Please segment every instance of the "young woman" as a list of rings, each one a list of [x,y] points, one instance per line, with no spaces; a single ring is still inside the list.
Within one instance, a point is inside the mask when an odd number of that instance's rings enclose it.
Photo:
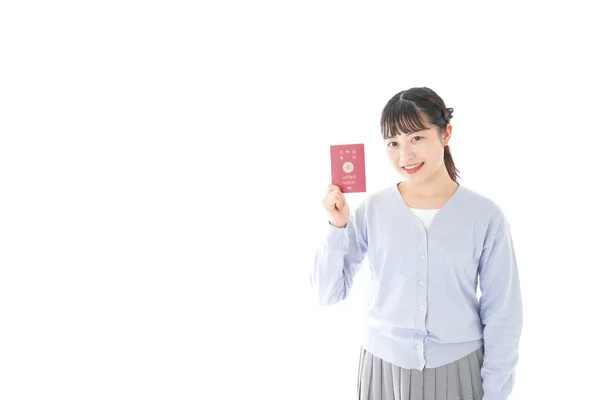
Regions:
[[[323,203],[329,217],[328,235],[317,252],[311,277],[312,287],[321,305],[332,305],[345,299],[351,290],[353,279],[363,261],[371,271],[368,285],[364,337],[360,353],[358,380],[358,399],[363,400],[414,400],[418,399],[487,400],[506,400],[513,389],[522,324],[522,308],[519,278],[509,224],[502,210],[491,200],[459,184],[458,175],[448,145],[452,132],[452,111],[435,92],[428,88],[413,88],[394,95],[382,110],[381,129],[389,161],[404,179],[399,183],[371,194],[351,212],[339,187],[331,184]]]

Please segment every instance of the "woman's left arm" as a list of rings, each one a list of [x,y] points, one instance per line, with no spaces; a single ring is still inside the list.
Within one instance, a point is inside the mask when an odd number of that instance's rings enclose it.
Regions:
[[[502,213],[491,230],[485,242],[479,265],[480,288],[481,292],[480,305],[480,315],[483,326],[484,356],[482,372],[484,395],[483,400],[506,400],[512,391],[515,378],[515,371],[519,356],[519,344],[522,328],[522,304],[519,275],[509,224]]]

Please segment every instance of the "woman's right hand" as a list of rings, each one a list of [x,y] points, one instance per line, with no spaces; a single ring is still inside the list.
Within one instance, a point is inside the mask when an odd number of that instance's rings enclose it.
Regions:
[[[339,186],[332,184],[328,185],[328,191],[326,196],[323,201],[323,205],[327,211],[329,218],[329,223],[333,226],[340,228],[342,228],[346,226],[348,222],[350,212],[344,196]]]

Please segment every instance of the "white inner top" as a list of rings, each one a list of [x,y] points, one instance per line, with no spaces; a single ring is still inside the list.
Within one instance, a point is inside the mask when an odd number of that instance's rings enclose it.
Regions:
[[[440,209],[424,209],[410,208],[411,210],[421,221],[426,230],[428,229],[434,216],[439,210]]]

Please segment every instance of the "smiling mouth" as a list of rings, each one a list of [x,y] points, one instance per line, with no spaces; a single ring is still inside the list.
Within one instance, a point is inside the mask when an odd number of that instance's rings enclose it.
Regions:
[[[408,171],[414,170],[418,168],[424,164],[424,162],[421,163],[417,164],[416,164],[405,166],[403,168]]]

